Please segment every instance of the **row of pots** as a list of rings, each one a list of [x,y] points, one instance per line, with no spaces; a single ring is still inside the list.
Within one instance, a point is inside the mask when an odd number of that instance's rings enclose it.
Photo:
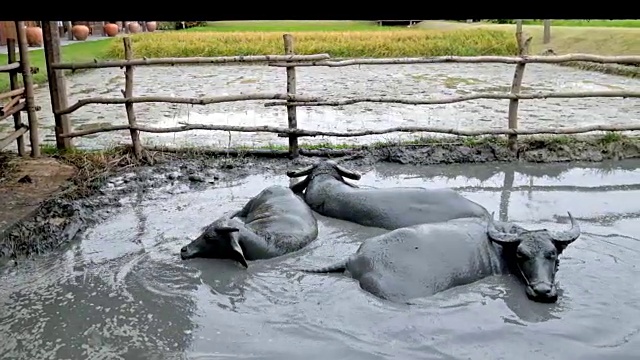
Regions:
[[[35,26],[26,27],[26,34],[28,45],[31,47],[38,46],[38,47],[43,45],[42,28]],[[84,25],[74,25],[71,30],[74,38],[80,41],[86,40],[90,31],[88,26]],[[121,27],[117,24],[113,23],[108,23],[104,25],[103,30],[106,35],[110,37],[116,36],[120,31]],[[128,22],[127,27],[130,33],[138,33],[142,31],[141,25],[137,22]],[[157,22],[146,22],[147,31],[152,32],[156,30],[157,26]]]

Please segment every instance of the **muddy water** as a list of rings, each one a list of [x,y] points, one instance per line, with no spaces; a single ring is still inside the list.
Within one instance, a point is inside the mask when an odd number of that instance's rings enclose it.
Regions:
[[[391,66],[369,66],[334,68],[310,67],[298,69],[298,90],[300,94],[336,99],[363,96],[424,98],[462,95],[479,92],[509,92],[514,66],[497,64],[420,64]],[[299,128],[340,131],[385,128],[395,126],[437,126],[467,129],[506,128],[508,101],[478,100],[452,104],[419,106],[363,103],[340,107],[314,107],[298,108]],[[141,96],[162,96],[197,97],[262,92],[285,92],[285,69],[262,66],[219,66],[173,67],[136,67],[134,94]],[[578,125],[607,124],[625,124],[637,122],[640,114],[640,102],[636,99],[589,98],[585,99],[555,99],[523,101],[519,109],[520,128],[570,127]],[[183,123],[286,126],[286,110],[282,107],[265,108],[261,100],[200,106],[149,103],[135,105],[138,123],[151,126],[170,127]],[[529,64],[525,76],[523,90],[528,92],[545,91],[640,90],[640,80],[543,64]],[[204,131],[191,131],[177,134],[146,134],[141,138],[148,144],[172,146],[202,145],[219,146],[286,144],[287,140],[268,133],[231,133]],[[121,91],[124,87],[123,71],[119,69],[102,69],[76,74],[67,81],[70,104],[87,97],[122,97]],[[127,124],[124,105],[89,105],[73,113],[71,117],[74,129],[86,129],[107,124]],[[37,103],[43,107],[39,114],[42,124],[43,141],[53,143],[53,123],[47,87],[36,90]],[[115,143],[130,142],[128,131],[94,135],[75,140],[78,147],[99,148]],[[304,143],[369,143],[375,141],[406,139],[415,135],[390,134],[349,139],[325,138],[303,138]],[[3,133],[9,129],[0,128]]]
[[[305,274],[291,270],[292,266],[315,266],[330,263],[356,250],[362,240],[381,231],[319,216],[320,237],[306,249],[282,258],[253,262],[247,271],[227,261],[202,260],[180,261],[179,250],[200,228],[228,210],[238,207],[269,183],[289,183],[283,174],[256,176],[192,187],[180,182],[124,198],[103,214],[104,220],[84,233],[81,240],[63,250],[0,270],[0,353],[6,358],[42,359],[189,358],[197,359],[230,358],[288,359],[511,359],[633,359],[640,351],[640,300],[639,271],[640,162],[624,161],[614,165],[600,164],[573,165],[563,164],[527,166],[499,165],[424,167],[378,165],[362,177],[361,184],[382,187],[400,185],[455,188],[502,217],[533,227],[565,228],[567,209],[582,223],[583,235],[563,253],[558,277],[561,294],[557,304],[538,304],[527,300],[521,285],[511,277],[494,277],[444,292],[410,305],[395,305],[364,293],[355,282],[344,276]],[[117,189],[119,181],[107,189]]]

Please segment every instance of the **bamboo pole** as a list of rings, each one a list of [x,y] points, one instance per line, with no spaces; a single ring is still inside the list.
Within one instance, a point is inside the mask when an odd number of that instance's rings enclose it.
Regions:
[[[11,92],[5,94],[20,99],[24,94],[24,88],[18,88],[19,85],[17,72],[11,72],[9,75]],[[7,39],[7,51],[8,64],[17,63],[16,48],[16,43],[15,39]],[[24,133],[16,137],[18,156],[26,156]],[[21,111],[17,111],[13,114],[14,126],[15,132],[24,127],[23,126],[21,115]]]
[[[0,93],[0,100],[7,98],[11,98],[17,96],[23,96],[24,92],[24,88],[16,88],[4,93]],[[15,54],[15,49],[13,54],[10,57],[8,53],[8,59],[16,59]],[[7,39],[7,43],[10,40],[15,44],[15,40],[14,39]],[[16,79],[16,85],[17,83],[17,78]],[[17,73],[16,76],[17,77]]]
[[[528,129],[524,130],[514,129],[493,129],[469,130],[440,127],[403,126],[383,129],[379,129],[344,132],[315,130],[293,129],[286,127],[259,126],[216,125],[200,124],[186,124],[174,127],[158,128],[137,125],[135,129],[142,132],[157,133],[169,133],[199,130],[221,131],[228,132],[263,132],[288,135],[293,134],[299,137],[307,136],[314,137],[319,136],[344,137],[356,137],[387,134],[396,132],[405,133],[416,133],[420,132],[446,134],[461,136],[500,135],[508,135],[512,134],[525,135],[561,134],[566,135],[579,134],[597,131],[619,132],[624,131],[640,131],[640,124],[624,125],[595,125],[582,127],[551,129]],[[102,127],[78,131],[61,135],[70,138],[115,131],[131,130],[130,125],[110,125]]]
[[[25,133],[29,130],[27,126],[23,125],[22,127],[16,130],[12,133],[6,137],[2,139],[0,139],[0,150],[4,149],[7,146],[13,141],[18,139],[24,136]]]
[[[286,73],[287,81],[286,85],[287,91],[287,95],[291,96],[296,94],[296,72],[295,67],[286,67]],[[288,127],[291,129],[297,129],[297,112],[295,106],[288,105],[287,109]],[[297,158],[299,155],[298,138],[293,135],[289,135],[289,152],[291,158]],[[284,34],[283,36],[285,53],[287,55],[294,55],[294,40],[292,34]]]
[[[640,63],[640,56],[636,55],[614,56],[605,56],[575,53],[577,54],[555,55],[551,56],[543,55],[531,55],[526,57],[510,56],[445,56],[429,57],[407,58],[377,58],[353,59],[334,61],[322,60],[318,61],[292,62],[288,62],[284,63],[276,62],[269,63],[268,66],[279,67],[302,67],[315,66],[338,67],[362,65],[382,65],[405,64],[456,63],[501,63],[506,64],[529,63],[548,63],[553,64],[576,61],[600,63],[603,64],[636,64]]]
[[[34,95],[33,82],[30,65],[29,56],[29,52],[25,29],[23,21],[15,21],[16,33],[18,37],[18,42],[24,87],[25,89],[25,99],[29,126],[29,130],[31,150],[31,156],[35,158],[40,156],[38,121],[36,111]]]
[[[543,20],[543,44],[547,44],[550,43],[551,39],[551,21],[550,19],[547,19]]]
[[[245,63],[257,63],[281,61],[301,61],[324,60],[331,58],[328,54],[314,54],[310,55],[295,55],[291,56],[283,55],[260,55],[238,56],[206,57],[168,58],[155,58],[147,59],[147,58],[127,60],[116,60],[100,61],[96,59],[94,61],[78,63],[65,63],[57,62],[52,65],[53,69],[69,70],[90,69],[116,67],[121,68],[125,66],[177,65],[182,64],[196,65],[199,64],[222,64]]]
[[[384,97],[357,97],[345,99],[331,100],[313,96],[306,96],[271,93],[264,93],[229,95],[193,98],[164,96],[148,96],[125,98],[92,97],[79,100],[71,106],[57,111],[56,114],[69,114],[89,104],[124,104],[128,102],[133,103],[149,103],[153,102],[166,103],[200,105],[205,105],[230,102],[269,100],[289,100],[290,104],[284,101],[264,103],[265,107],[294,105],[299,106],[339,106],[350,105],[364,102],[404,104],[409,105],[428,105],[445,104],[484,99],[508,100],[513,99],[525,100],[555,98],[582,98],[601,97],[640,98],[640,92],[634,91],[609,90],[605,91],[567,92],[540,92],[527,94],[495,93],[482,93],[460,96],[454,96],[431,99],[400,98]]]
[[[142,155],[142,148],[139,133],[135,128],[137,124],[133,103],[127,102],[125,105],[130,131],[134,152],[136,159],[140,160]],[[133,77],[134,79],[133,66],[128,65],[125,69],[125,89],[123,93],[124,98],[129,98],[133,97]],[[129,60],[133,58],[133,52],[131,44],[131,38],[127,36],[123,38],[125,58]]]
[[[56,23],[47,21],[43,23],[43,39],[50,98],[51,106],[54,116],[56,143],[57,150],[67,150],[72,148],[72,142],[68,139],[61,137],[60,134],[71,132],[71,126],[69,118],[66,114],[58,114],[59,110],[68,107],[68,103],[65,74],[59,70],[53,69],[52,64],[61,61],[60,39],[53,25]]]
[[[525,63],[517,63],[515,69],[511,89],[511,94],[516,95],[520,93],[525,67]],[[509,129],[518,129],[517,111],[518,113],[519,100],[516,98],[510,100],[508,111],[508,125]],[[517,20],[516,33],[515,34],[518,46],[518,55],[522,57],[525,55],[525,49],[524,40],[522,32],[522,20]],[[515,151],[517,150],[517,135],[513,134],[508,136],[508,146],[510,150]]]

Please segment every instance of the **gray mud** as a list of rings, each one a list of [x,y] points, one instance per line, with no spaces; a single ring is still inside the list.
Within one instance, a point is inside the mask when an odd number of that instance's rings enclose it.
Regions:
[[[232,165],[214,161],[171,163],[124,173],[109,179],[93,197],[67,202],[67,212],[56,215],[86,221],[77,233],[72,226],[62,226],[74,240],[61,248],[26,259],[20,258],[0,268],[0,353],[9,358],[89,358],[93,359],[134,358],[173,359],[177,358],[356,359],[542,359],[631,359],[640,352],[640,289],[638,285],[640,194],[640,160],[571,164],[468,164],[424,167],[371,162],[365,158],[345,162],[363,173],[361,185],[384,187],[397,186],[452,187],[506,219],[531,227],[561,228],[567,226],[567,209],[580,221],[584,233],[561,257],[559,276],[560,301],[553,305],[528,302],[522,287],[511,277],[495,277],[447,291],[409,306],[394,305],[363,292],[354,281],[346,277],[299,273],[290,268],[331,263],[354,251],[362,240],[381,231],[319,216],[320,238],[302,251],[279,258],[253,262],[247,271],[227,261],[180,261],[179,250],[200,228],[231,208],[237,208],[270,183],[288,184],[284,171],[312,160],[285,161],[244,159]]]
[[[509,92],[514,66],[501,64],[417,64],[407,65],[331,68],[315,67],[297,68],[299,94],[326,97],[333,99],[356,97],[428,97],[457,96],[480,92]],[[460,129],[489,129],[506,128],[508,101],[477,100],[452,104],[415,106],[411,105],[363,103],[340,107],[301,107],[297,110],[300,129],[346,131],[385,128],[395,126],[436,126]],[[162,96],[197,97],[259,92],[280,93],[285,91],[285,69],[265,66],[168,66],[136,68],[134,93],[138,96]],[[519,128],[558,128],[604,124],[631,124],[637,122],[640,108],[638,99],[584,98],[578,99],[524,100],[519,107]],[[179,126],[181,122],[207,124],[221,124],[255,126],[264,125],[286,126],[286,109],[282,107],[264,107],[260,100],[200,106],[155,103],[135,104],[138,124],[159,127]],[[545,64],[529,64],[525,75],[523,90],[529,92],[615,90],[640,91],[640,80]],[[201,146],[221,147],[287,145],[287,139],[266,133],[233,133],[205,131],[190,131],[176,134],[143,134],[141,138],[145,145],[163,145],[172,147]],[[115,68],[78,73],[68,79],[69,104],[88,97],[122,97],[121,91],[124,87],[123,70]],[[88,105],[70,115],[74,130],[88,129],[109,124],[127,124],[124,105]],[[36,89],[36,102],[43,108],[38,114],[42,128],[40,134],[44,143],[54,144],[54,123],[47,86]],[[425,134],[391,134],[353,138],[300,138],[303,144],[337,143],[366,144],[374,142],[408,140]],[[73,139],[80,148],[98,149],[121,143],[130,143],[129,132],[121,131]],[[0,126],[0,133],[10,133],[9,123]]]

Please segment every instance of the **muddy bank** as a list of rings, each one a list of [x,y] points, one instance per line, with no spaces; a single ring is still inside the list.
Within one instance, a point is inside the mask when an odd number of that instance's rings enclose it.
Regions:
[[[100,220],[97,211],[120,203],[122,197],[132,192],[143,194],[165,185],[180,182],[194,188],[210,186],[225,181],[238,181],[250,175],[261,174],[283,174],[286,170],[318,161],[327,157],[318,156],[325,152],[347,166],[364,172],[381,163],[394,163],[408,165],[426,165],[515,162],[520,163],[593,162],[640,158],[640,138],[616,137],[580,137],[532,138],[520,140],[518,152],[509,152],[503,138],[488,137],[459,140],[448,143],[425,140],[421,144],[363,148],[359,149],[315,149],[301,152],[316,156],[303,156],[294,160],[247,155],[235,157],[231,156],[209,156],[205,150],[190,154],[158,156],[159,163],[153,166],[144,166],[115,173],[110,177],[89,185],[91,192],[86,198],[74,199],[73,193],[67,192],[44,202],[37,210],[35,215],[17,223],[0,234],[0,258],[8,259],[46,251],[67,243],[88,226]],[[470,176],[472,174],[463,172],[458,175]]]

